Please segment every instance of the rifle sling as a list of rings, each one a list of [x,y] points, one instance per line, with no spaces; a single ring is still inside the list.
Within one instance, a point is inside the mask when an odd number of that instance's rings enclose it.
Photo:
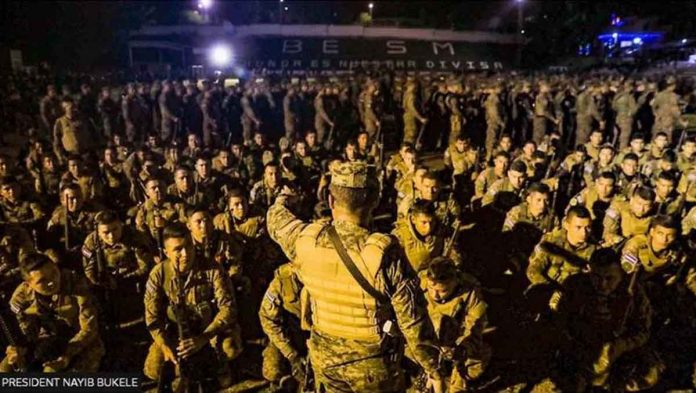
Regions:
[[[357,267],[347,252],[335,228],[331,225],[326,228],[327,233],[339,256],[344,265],[354,279],[360,286],[362,289],[379,302],[385,304],[389,304],[389,298],[380,292],[371,285]]]

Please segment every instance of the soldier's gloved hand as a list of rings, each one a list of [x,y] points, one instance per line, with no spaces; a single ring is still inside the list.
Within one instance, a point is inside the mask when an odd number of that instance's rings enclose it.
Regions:
[[[61,356],[57,358],[57,359],[43,363],[44,372],[57,372],[63,370],[68,367],[70,360],[67,356]]]
[[[305,377],[305,361],[301,356],[297,356],[292,360],[290,360],[292,370],[292,374],[294,378],[298,381],[304,381]]]

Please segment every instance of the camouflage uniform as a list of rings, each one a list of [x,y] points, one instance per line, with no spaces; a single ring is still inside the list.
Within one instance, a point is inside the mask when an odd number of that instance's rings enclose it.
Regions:
[[[579,247],[573,247],[567,240],[567,234],[564,229],[560,228],[543,236],[541,241],[535,248],[529,260],[527,271],[527,277],[532,285],[549,284],[556,288],[561,285],[570,277],[589,269],[588,261],[598,246],[592,242],[588,242]],[[560,297],[560,292],[556,291],[550,301],[551,309],[555,308]]]
[[[668,139],[671,140],[673,129],[680,119],[681,113],[678,103],[678,96],[672,91],[664,90],[656,94],[651,104],[655,115],[655,121],[653,125],[653,133],[662,132],[667,133]]]
[[[45,361],[52,360],[63,354],[70,356],[70,364],[65,371],[80,372],[96,372],[105,352],[98,328],[97,309],[86,279],[76,273],[65,270],[60,270],[60,287],[58,293],[50,297],[46,297],[35,292],[24,282],[17,287],[9,302],[11,310],[15,313],[22,333],[38,349],[33,352],[39,354],[38,347],[46,346],[44,354],[51,358],[39,360]],[[12,369],[5,358],[0,365],[0,371],[9,373]]]
[[[157,239],[159,229],[155,225],[155,215],[159,215],[165,221],[165,225],[178,221],[185,222],[186,215],[182,205],[171,201],[162,201],[157,207],[152,200],[148,199],[138,207],[135,219],[135,226],[138,231],[150,237],[153,242]]]
[[[508,177],[503,178],[498,180],[491,185],[482,199],[482,206],[486,206],[495,202],[497,197],[501,196],[514,198],[515,202],[510,205],[508,209],[515,205],[519,202],[524,189],[517,189],[513,186]]]
[[[601,122],[601,118],[600,114],[591,91],[586,90],[577,95],[577,104],[576,102],[577,113],[576,118],[577,126],[576,131],[575,146],[585,143],[588,139],[593,127],[593,121]]]
[[[454,392],[465,391],[467,382],[476,379],[481,376],[487,367],[492,355],[491,347],[483,341],[483,332],[487,325],[487,305],[484,300],[482,292],[475,278],[461,272],[458,278],[459,285],[457,290],[450,299],[443,303],[436,302],[428,295],[425,272],[420,273],[421,287],[428,304],[428,313],[442,347],[453,348],[464,351],[465,359],[455,357],[449,382],[449,390]]]
[[[404,134],[404,142],[415,144],[418,135],[417,122],[424,123],[426,119],[420,113],[417,107],[417,99],[415,89],[405,91],[403,98],[403,112]]]
[[[95,206],[86,204],[77,212],[71,212],[68,216],[68,224],[69,248],[73,249],[77,247],[81,247],[88,234],[93,230],[94,222],[94,217],[98,212]],[[66,210],[65,206],[57,206],[47,224],[47,232],[54,244],[52,246],[57,247],[62,246],[65,242],[65,230]]]
[[[482,198],[488,191],[492,184],[499,180],[503,179],[504,177],[500,177],[496,175],[494,168],[490,167],[482,171],[477,177],[475,181],[475,197]]]
[[[86,119],[75,118],[71,119],[66,116],[62,116],[57,120],[53,129],[53,142],[54,152],[61,162],[66,160],[68,154],[83,154],[88,152],[96,146],[95,139],[96,135],[93,135]]]
[[[628,201],[619,199],[615,199],[608,208],[606,212],[603,224],[604,231],[602,237],[604,247],[614,246],[635,235],[639,235],[647,233],[652,218],[649,214],[641,218],[635,216],[630,210]]]
[[[486,126],[487,124],[485,143],[486,152],[492,152],[496,141],[502,130],[504,129],[505,125],[503,118],[504,109],[500,100],[500,96],[495,93],[489,95],[484,104],[485,110]]]
[[[620,129],[619,140],[619,150],[628,147],[632,132],[634,117],[639,108],[636,100],[630,90],[626,90],[616,94],[612,102],[613,109],[616,113],[616,126]]]
[[[290,263],[284,264],[276,270],[274,277],[265,293],[259,312],[260,321],[264,332],[269,337],[269,343],[263,352],[263,362],[262,371],[264,378],[270,381],[277,382],[291,371],[289,366],[297,362],[302,357],[306,355],[306,334],[301,331],[301,294],[302,286]]]
[[[399,253],[394,240],[386,235],[373,233],[351,222],[338,220],[332,223],[352,258],[360,257],[362,271],[374,288],[390,300],[390,304],[381,303],[362,289],[343,266],[325,231],[327,223],[306,224],[295,217],[285,205],[285,196],[280,196],[268,212],[268,227],[271,237],[280,244],[288,257],[296,265],[298,276],[304,285],[309,297],[307,306],[311,308],[312,331],[308,343],[309,355],[315,374],[317,391],[366,392],[401,391],[399,362],[393,362],[385,351],[381,329],[383,312],[392,307],[399,322],[399,326],[417,362],[434,378],[442,378],[437,364],[437,351],[430,346],[434,333],[424,318],[427,312],[422,297],[417,291],[417,278],[408,275],[409,270]],[[361,163],[347,163],[333,169],[332,182],[341,186],[360,189],[366,189],[368,179],[366,166]],[[331,295],[340,287],[347,297],[356,300],[338,302]],[[395,289],[386,295],[386,287]]]
[[[449,227],[454,224],[455,221],[461,217],[461,207],[457,201],[451,196],[442,196],[437,200],[431,202],[435,210],[435,216],[444,227]],[[399,205],[397,211],[397,215],[399,219],[405,219],[408,215],[408,211],[415,202],[421,198],[417,194],[413,197],[406,196]]]
[[[649,340],[652,323],[652,310],[648,298],[640,285],[636,286],[632,297],[626,293],[627,279],[609,296],[600,295],[591,283],[588,275],[581,275],[568,282],[556,314],[558,325],[564,328],[570,341],[566,347],[562,349],[562,359],[569,364],[564,367],[574,370],[571,375],[564,375],[565,383],[553,391],[577,391],[579,382],[585,388],[592,386],[622,390],[627,387],[633,391],[650,388],[656,384],[663,369],[656,354],[645,345]]]
[[[123,227],[121,238],[111,246],[101,240],[101,249],[105,272],[99,272],[97,265],[98,250],[96,241],[97,233],[93,232],[88,235],[82,248],[82,261],[85,276],[92,284],[110,291],[114,294],[109,299],[110,304],[103,304],[102,307],[109,307],[113,312],[113,318],[112,323],[132,322],[142,318],[143,313],[142,302],[142,285],[154,262],[148,244],[139,234],[127,227]]]
[[[214,335],[209,343],[220,359],[233,360],[241,351],[240,333],[237,323],[235,298],[229,280],[219,267],[207,261],[195,259],[195,266],[180,279],[184,286],[185,308],[189,317],[193,335],[207,334]],[[179,289],[175,271],[171,261],[165,260],[154,267],[149,275],[144,296],[145,308],[145,323],[154,341],[149,350],[144,367],[144,374],[149,378],[158,380],[160,367],[165,360],[160,346],[165,343],[175,349],[178,338],[174,329],[176,321],[172,307],[176,303]],[[218,357],[211,357],[208,365],[196,365],[196,367],[218,367]]]
[[[526,264],[526,262],[534,247],[540,240],[543,235],[550,232],[559,227],[560,223],[558,217],[548,211],[543,213],[540,217],[533,217],[529,211],[528,205],[525,201],[508,211],[503,225],[502,230],[506,240],[504,244],[510,247],[510,261],[516,265],[517,270],[522,270]]]
[[[446,243],[448,239],[447,235],[443,228],[438,227],[434,233],[425,238],[417,233],[407,216],[404,220],[397,221],[396,226],[392,233],[398,240],[404,252],[407,261],[416,272],[427,269],[432,259],[438,256],[442,255]]]
[[[27,225],[35,224],[44,218],[45,214],[40,206],[36,203],[25,201],[19,201],[16,203],[12,203],[4,199],[0,200],[0,211],[2,214],[2,220],[7,223],[15,223]]]

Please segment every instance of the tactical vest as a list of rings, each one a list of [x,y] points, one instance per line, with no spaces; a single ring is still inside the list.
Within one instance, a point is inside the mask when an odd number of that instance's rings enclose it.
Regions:
[[[434,256],[441,255],[444,245],[443,239],[434,239],[434,242],[428,242],[420,240],[418,235],[414,230],[408,218],[398,223],[395,231],[402,245],[408,261],[415,271],[420,271],[426,269],[429,264],[429,260]]]
[[[335,249],[319,245],[318,240],[322,232],[326,227],[326,223],[314,223],[307,226],[301,233],[296,242],[296,261],[300,264],[298,273],[309,294],[313,328],[320,332],[334,337],[375,342],[380,340],[381,316],[386,305],[379,305],[373,297],[362,289],[344,265]],[[384,252],[391,242],[389,236],[382,234],[371,234],[360,251],[346,248],[349,255],[368,282],[374,287],[378,276]]]

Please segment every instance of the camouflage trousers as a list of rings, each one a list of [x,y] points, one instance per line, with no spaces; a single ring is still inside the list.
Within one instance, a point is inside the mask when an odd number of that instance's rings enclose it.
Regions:
[[[231,337],[226,337],[220,340],[218,335],[211,340],[210,344],[213,348],[218,356],[210,359],[210,364],[202,365],[197,365],[197,367],[210,367],[217,368],[220,374],[228,372],[227,366],[228,362],[236,358],[241,352],[240,339]],[[146,358],[143,371],[145,376],[153,380],[158,380],[162,366],[164,362],[164,356],[160,346],[157,343],[153,342],[150,347]]]
[[[403,391],[403,373],[399,364],[395,364],[388,361],[382,355],[379,343],[371,343],[328,337],[313,332],[308,343],[310,361],[314,372],[316,391],[329,393],[338,392],[350,393],[355,392],[367,393],[378,392],[398,392]]]
[[[619,135],[618,139],[619,143],[619,149],[622,150],[629,146],[630,141],[630,137],[632,132],[633,120],[632,118],[616,118],[616,125],[619,130]]]
[[[71,359],[70,363],[66,369],[59,371],[68,372],[98,372],[103,357],[105,353],[105,349],[102,341],[99,339],[89,345]],[[13,372],[13,366],[8,363],[7,356],[0,363],[0,373],[4,373]],[[55,359],[40,359],[39,362],[44,362]]]
[[[404,114],[403,118],[404,128],[404,142],[412,143],[416,143],[417,133],[418,133],[417,126],[416,118],[413,116]]]
[[[547,131],[548,123],[548,119],[544,117],[540,116],[535,116],[533,119],[533,125],[532,138],[534,142],[538,145],[542,142]]]

